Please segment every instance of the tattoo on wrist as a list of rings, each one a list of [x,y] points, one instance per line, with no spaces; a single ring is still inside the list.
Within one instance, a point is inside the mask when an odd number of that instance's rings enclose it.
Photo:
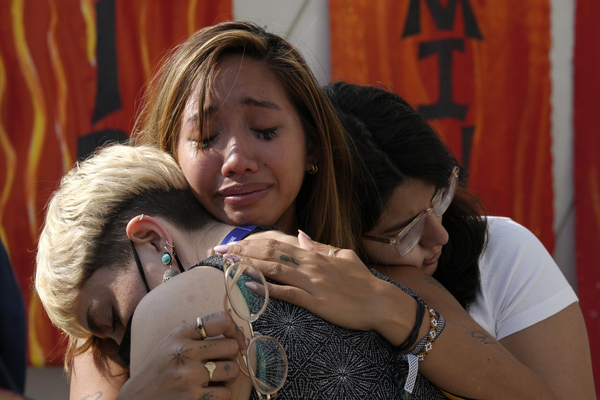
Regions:
[[[295,261],[293,257],[289,257],[286,255],[281,255],[280,258],[282,261],[289,262],[287,261],[291,262],[296,265],[299,266],[300,264]]]
[[[181,346],[181,348],[176,348],[175,354],[174,352],[170,355],[174,357],[169,361],[173,361],[176,360],[176,364],[177,366],[181,362],[182,365],[185,365],[185,359],[189,360],[193,360],[192,359],[184,354],[192,350],[193,349],[189,349],[183,350],[185,346]]]
[[[83,397],[81,400],[96,400],[100,399],[103,395],[103,392],[101,391],[99,391],[95,393],[94,394]]]

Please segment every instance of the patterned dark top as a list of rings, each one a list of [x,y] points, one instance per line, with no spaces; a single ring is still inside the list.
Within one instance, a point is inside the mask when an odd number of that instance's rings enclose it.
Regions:
[[[399,392],[394,383],[393,377],[396,371],[394,365],[397,355],[392,345],[383,337],[375,331],[359,331],[343,328],[330,323],[302,308],[270,297],[266,311],[252,324],[255,332],[271,336],[278,340],[286,350],[289,368],[286,382],[277,395],[277,400],[292,399],[401,399]],[[416,400],[447,399],[436,386],[420,375],[418,375],[412,398]],[[222,270],[222,257],[213,256],[196,264],[216,267]],[[382,275],[375,270],[370,270],[374,275],[381,279],[391,282],[413,296],[417,296],[414,292]],[[399,371],[403,377],[409,372],[407,365],[401,363]],[[253,391],[250,399],[258,399],[257,393]]]

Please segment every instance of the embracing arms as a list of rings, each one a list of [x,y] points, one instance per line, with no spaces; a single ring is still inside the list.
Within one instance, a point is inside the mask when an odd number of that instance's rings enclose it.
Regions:
[[[269,287],[271,296],[296,304],[309,310],[329,321],[348,328],[366,330],[376,330],[396,346],[405,340],[414,321],[415,301],[392,284],[381,280],[372,275],[351,251],[344,250],[337,252],[335,257],[324,256],[273,240],[249,240],[230,246],[229,253],[249,260],[265,275],[285,285]],[[420,366],[419,371],[442,389],[467,397],[483,399],[530,398],[556,398],[546,383],[536,374],[517,360],[472,320],[453,297],[440,285],[431,285],[432,278],[415,268],[407,267],[395,267],[386,272],[394,279],[413,289],[423,297],[430,307],[441,313],[447,324],[443,332],[434,343],[434,348]],[[329,247],[315,244],[317,250],[327,254]]]

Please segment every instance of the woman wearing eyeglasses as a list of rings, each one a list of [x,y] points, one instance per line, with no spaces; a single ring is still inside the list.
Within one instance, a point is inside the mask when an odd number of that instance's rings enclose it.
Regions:
[[[531,232],[507,218],[491,217],[483,218],[483,208],[462,186],[466,175],[435,132],[403,99],[393,93],[374,87],[363,87],[339,82],[327,86],[325,90],[354,141],[369,174],[354,197],[361,211],[362,257],[372,263],[380,265],[379,271],[403,283],[401,272],[393,265],[410,265],[418,268],[438,281],[456,298],[473,319],[496,339],[521,362],[537,373],[559,398],[595,398],[589,347],[585,326],[575,294],[545,248]],[[427,287],[411,285],[428,302]],[[474,331],[473,335],[485,340],[486,334]]]

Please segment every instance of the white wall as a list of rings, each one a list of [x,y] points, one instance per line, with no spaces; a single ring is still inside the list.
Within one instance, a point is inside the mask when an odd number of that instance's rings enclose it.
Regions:
[[[572,64],[573,50],[574,0],[550,0],[551,8],[551,32],[553,45],[550,54],[553,85],[551,98],[552,110],[552,153],[554,160],[554,203],[555,213],[554,228],[556,239],[554,258],[572,286],[576,288],[574,223],[574,213],[572,136],[573,132],[572,117]],[[327,0],[233,0],[235,18],[239,20],[249,20],[268,26],[268,30],[286,37],[299,48],[308,61],[321,84],[328,83],[330,74],[330,55],[328,5]]]

